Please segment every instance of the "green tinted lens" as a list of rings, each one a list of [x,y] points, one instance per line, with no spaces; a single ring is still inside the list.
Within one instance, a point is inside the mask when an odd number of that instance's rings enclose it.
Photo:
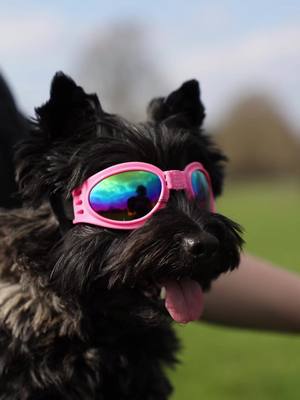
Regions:
[[[157,175],[147,171],[130,171],[113,175],[102,180],[93,187],[89,195],[89,201],[92,209],[100,215],[108,219],[120,221],[131,221],[142,217],[146,215],[154,208],[158,201],[161,193],[162,187],[160,179]]]

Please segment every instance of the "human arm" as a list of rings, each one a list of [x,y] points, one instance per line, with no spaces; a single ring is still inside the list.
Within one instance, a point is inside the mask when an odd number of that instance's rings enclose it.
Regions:
[[[285,332],[300,332],[300,277],[296,274],[277,267],[268,262],[246,254],[241,256],[241,262],[239,268],[235,271],[221,276],[217,281],[213,283],[211,291],[205,295],[205,305],[202,319],[209,322],[237,327],[265,330],[271,330]]]

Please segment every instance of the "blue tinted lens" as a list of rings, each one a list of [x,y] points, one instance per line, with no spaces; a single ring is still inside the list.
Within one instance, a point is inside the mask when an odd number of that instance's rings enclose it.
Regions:
[[[124,221],[134,220],[142,217],[146,215],[154,208],[158,201],[161,193],[162,187],[160,179],[157,175],[146,171],[130,171],[113,175],[102,180],[93,187],[89,195],[89,201],[92,209],[100,215],[111,220]]]
[[[200,206],[206,209],[210,209],[210,196],[209,185],[206,177],[203,172],[200,171],[200,170],[196,170],[192,172],[191,178],[192,188],[196,199],[199,201]]]

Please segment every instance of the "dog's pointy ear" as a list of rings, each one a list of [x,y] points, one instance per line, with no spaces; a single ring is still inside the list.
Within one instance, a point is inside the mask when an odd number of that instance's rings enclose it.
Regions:
[[[86,94],[83,89],[79,86],[68,76],[61,72],[57,72],[52,80],[50,92],[50,99],[43,105],[36,109],[37,118],[41,131],[50,139],[59,139],[73,135],[76,131],[76,127],[80,125],[83,121],[88,121],[91,125],[98,119],[102,112],[100,102],[95,94]]]
[[[36,110],[36,121],[31,120],[30,133],[18,146],[15,156],[16,175],[19,191],[30,206],[37,206],[46,200],[51,200],[57,195],[70,195],[72,182],[70,168],[70,159],[78,147],[78,140],[84,142],[88,136],[96,136],[101,126],[100,121],[104,113],[101,107],[97,96],[88,94],[70,78],[61,72],[54,76],[51,84],[50,97],[48,101]]]
[[[175,126],[185,128],[195,128],[201,126],[205,117],[205,108],[201,101],[199,84],[197,80],[191,80],[182,84],[180,88],[173,92],[168,96],[153,99],[148,106],[147,113],[150,120],[156,123],[163,123],[169,126]]]

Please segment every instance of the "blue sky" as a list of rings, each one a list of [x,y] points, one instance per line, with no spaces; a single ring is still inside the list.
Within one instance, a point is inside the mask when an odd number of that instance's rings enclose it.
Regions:
[[[259,91],[271,95],[292,124],[300,131],[300,77],[300,0],[271,1],[267,0],[244,2],[231,0],[217,1],[125,1],[117,0],[110,2],[95,0],[79,1],[45,0],[41,3],[36,0],[12,1],[1,4],[0,25],[0,68],[8,80],[22,109],[26,112],[32,114],[34,106],[40,105],[48,96],[50,80],[56,70],[63,70],[79,79],[78,62],[85,48],[92,39],[95,32],[106,32],[115,21],[134,19],[144,26],[151,45],[156,51],[158,68],[162,70],[167,77],[170,90],[191,77],[196,78],[201,82],[202,96],[208,110],[208,123],[212,124],[222,116],[242,93]]]

